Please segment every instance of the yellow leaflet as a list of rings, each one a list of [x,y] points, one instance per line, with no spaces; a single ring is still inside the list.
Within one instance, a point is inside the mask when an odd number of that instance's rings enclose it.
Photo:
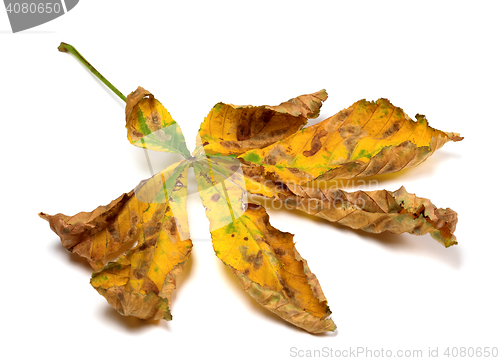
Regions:
[[[268,216],[264,208],[251,203],[242,214],[242,198],[244,193],[240,188],[218,176],[212,163],[209,159],[205,168],[201,164],[195,164],[199,192],[210,224],[214,250],[216,254],[231,270],[239,280],[245,290],[259,303],[288,321],[311,332],[333,331],[335,327],[333,321],[326,318],[331,314],[316,277],[310,271],[305,260],[303,260],[295,249],[291,234],[281,232],[270,225]]]
[[[188,162],[184,161],[173,165],[149,179],[140,183],[136,190],[123,195],[109,205],[101,207],[92,212],[84,212],[72,217],[59,214],[54,216],[42,215],[61,238],[68,249],[87,258],[96,271],[91,278],[91,283],[102,296],[122,314],[136,316],[142,318],[172,318],[168,307],[175,284],[175,278],[181,271],[191,252],[192,244],[189,238],[186,208]],[[110,262],[103,267],[107,255],[129,242],[129,247],[133,244],[128,241],[138,241],[137,245],[129,250],[115,262]]]
[[[183,134],[179,126],[172,118],[170,114],[164,106],[149,92],[141,87],[139,87],[127,97],[126,111],[126,124],[128,140],[133,144],[139,147],[157,151],[170,152],[182,154],[186,158],[190,157],[190,153],[186,146]]]
[[[418,165],[436,150],[450,140],[457,141],[463,139],[456,134],[443,132],[428,126],[425,116],[417,115],[417,121],[412,121],[400,108],[393,106],[387,99],[380,99],[376,102],[358,101],[348,108],[314,126],[308,127],[283,140],[262,149],[253,149],[239,156],[244,160],[263,166],[266,172],[273,173],[286,182],[304,183],[315,179],[352,178],[398,171],[407,167]]]
[[[306,124],[307,120],[318,116],[323,101],[328,98],[325,89],[315,93],[301,96],[291,99],[276,106],[237,106],[230,104],[219,103],[214,106],[201,125],[197,144],[198,148],[202,146],[207,154],[219,154],[223,155],[240,154],[251,149],[264,147],[289,136]]]
[[[269,224],[269,217],[263,207],[250,203],[245,213],[231,224],[211,232],[214,249],[217,255],[231,270],[239,280],[245,290],[258,302],[263,306],[288,321],[312,333],[328,331],[333,331],[336,327],[332,320],[327,318],[330,314],[326,299],[314,274],[310,272],[306,261],[302,259],[296,250],[293,241],[293,235],[279,231]],[[207,212],[210,222],[214,218]]]

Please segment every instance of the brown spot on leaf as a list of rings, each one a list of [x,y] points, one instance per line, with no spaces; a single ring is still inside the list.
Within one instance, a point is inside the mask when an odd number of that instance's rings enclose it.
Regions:
[[[344,121],[349,117],[353,110],[353,108],[351,107],[347,109],[345,109],[343,110],[338,113],[338,119],[342,121]]]
[[[220,195],[217,193],[216,193],[211,196],[211,200],[214,202],[216,202],[220,199]]]
[[[339,128],[340,135],[344,139],[343,144],[346,148],[347,152],[349,153],[349,157],[357,145],[359,140],[367,135],[367,132],[358,125],[350,124]],[[354,163],[353,166],[357,166]]]
[[[396,133],[401,127],[401,123],[393,123],[389,128],[385,130],[381,137],[383,139],[387,138]]]
[[[130,220],[131,224],[135,226],[138,223],[139,219],[138,215],[136,214],[132,214],[132,217],[131,215]]]
[[[270,153],[268,154],[267,154],[264,160],[264,163],[271,165],[275,165],[277,161],[277,157],[275,155],[271,155]]]
[[[159,290],[155,283],[148,277],[146,276],[143,283],[142,290],[146,292],[147,293],[152,292],[156,294],[160,293],[159,292]]]
[[[349,124],[339,128],[339,132],[342,138],[344,139],[352,136],[356,136],[360,134],[362,130],[360,126],[356,124]]]
[[[150,225],[144,228],[144,235],[147,239],[148,238],[154,235],[160,231],[161,227],[161,223],[159,222],[155,223],[157,224],[151,225]]]
[[[278,256],[282,256],[286,254],[286,251],[283,249],[279,248],[275,248],[274,251]]]
[[[286,159],[293,158],[285,152],[285,147],[281,144],[276,144],[265,156],[263,160],[263,163],[271,165],[276,165],[277,161],[282,159]]]
[[[171,237],[175,237],[177,234],[177,226],[174,217],[170,217],[166,223],[168,228],[167,228],[169,233]]]
[[[279,129],[277,130],[271,131],[265,135],[265,138],[270,138],[270,139],[278,137],[279,138],[283,138],[282,135],[288,132],[288,129]]]
[[[147,272],[143,269],[133,269],[132,272],[132,277],[136,279],[142,279],[146,276]]]
[[[243,123],[239,125],[237,129],[237,137],[238,141],[246,140],[250,138],[251,136],[251,129],[248,123]]]
[[[157,222],[162,218],[163,218],[165,212],[165,208],[163,207],[159,207],[154,213],[152,219],[151,217],[152,221]]]
[[[156,245],[156,238],[151,238],[144,242],[138,249],[139,251],[143,251],[147,249],[148,248],[152,247]]]
[[[272,119],[275,114],[275,112],[271,110],[265,109],[259,118],[259,120],[263,122],[265,124],[269,123],[271,119]]]
[[[247,203],[247,209],[258,209],[262,206],[261,205],[252,203]]]
[[[133,138],[134,139],[136,140],[143,137],[144,136],[141,132],[137,131],[134,129],[131,130],[131,131]]]
[[[283,290],[288,298],[288,299],[292,299],[293,297],[293,293],[292,289],[288,286],[282,278],[280,278],[279,281],[283,289]]]
[[[329,134],[326,130],[322,129],[322,130],[316,133],[313,138],[311,142],[311,149],[303,152],[303,156],[310,157],[316,154],[321,148],[322,147],[321,138],[322,138]]]
[[[346,139],[345,139],[343,143],[345,147],[346,147],[349,152],[349,153],[353,151],[357,143],[358,139],[354,137],[350,137]]]
[[[261,250],[259,250],[255,257],[253,261],[253,264],[256,270],[260,269],[263,263],[263,255]]]
[[[158,126],[159,124],[159,118],[157,113],[153,113],[152,116],[152,121],[153,125]]]
[[[325,120],[325,130],[326,130],[330,133],[337,131],[340,126],[342,126],[353,111],[353,107],[352,106],[347,109],[345,109],[341,111],[335,115]]]
[[[290,191],[287,185],[284,183],[280,181],[275,181],[275,184],[278,190],[282,192],[286,192]]]
[[[238,142],[230,141],[221,141],[220,144],[224,147],[228,149],[237,148],[237,149],[242,147],[240,145]]]
[[[242,169],[245,176],[253,178],[254,177],[260,178],[264,172],[264,167],[256,164],[250,163],[242,159],[239,160],[242,162]]]

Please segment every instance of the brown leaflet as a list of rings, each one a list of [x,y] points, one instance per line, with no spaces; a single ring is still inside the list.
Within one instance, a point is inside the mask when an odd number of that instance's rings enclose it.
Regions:
[[[288,206],[292,206],[307,213],[356,229],[360,229],[372,233],[380,233],[384,231],[388,231],[395,234],[408,233],[416,235],[423,235],[428,233],[441,244],[447,247],[457,244],[456,238],[453,234],[458,220],[457,213],[449,208],[444,209],[436,207],[429,199],[417,197],[413,194],[407,192],[403,186],[399,190],[392,192],[384,190],[376,191],[358,191],[349,193],[341,190],[323,191],[312,188],[302,188],[302,196],[283,196],[279,198]]]
[[[91,212],[81,212],[73,216],[69,216],[59,213],[52,216],[42,212],[38,215],[49,222],[51,228],[61,239],[62,245],[69,251],[87,259],[90,265],[96,270],[101,269],[105,264],[106,257],[117,250],[123,245],[132,241],[136,241],[141,227],[140,220],[141,208],[134,196],[134,191],[123,194],[106,206],[100,206]]]
[[[284,206],[298,209],[312,215],[356,229],[360,229],[372,233],[379,233],[386,231],[397,234],[406,233],[418,235],[423,235],[428,233],[435,239],[446,247],[457,244],[456,238],[453,234],[458,220],[457,213],[449,208],[444,209],[438,208],[427,199],[417,197],[413,194],[407,193],[404,187],[394,192],[384,190],[376,191],[366,191],[347,192],[339,189],[327,190],[311,187],[294,185],[290,183],[286,184],[272,174],[259,175],[259,166],[242,163],[242,168],[248,185],[247,190],[252,193],[269,197],[282,202]]]

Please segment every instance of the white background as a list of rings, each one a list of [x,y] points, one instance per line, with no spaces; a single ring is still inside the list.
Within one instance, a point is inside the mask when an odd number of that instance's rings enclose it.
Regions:
[[[367,348],[374,350],[423,350],[439,348],[441,356],[447,347],[500,347],[499,277],[500,238],[498,234],[498,152],[500,64],[498,2],[319,2],[226,2],[109,1],[83,0],[69,13],[49,23],[18,34],[11,34],[6,13],[0,10],[0,100],[2,176],[1,237],[1,358],[66,360],[113,359],[194,359],[247,360],[288,359],[294,346],[297,350]],[[404,185],[409,192],[431,199],[438,207],[449,207],[458,212],[457,245],[446,250],[429,236],[367,234],[286,210],[269,210],[273,227],[295,234],[296,246],[320,281],[339,330],[317,337],[286,323],[254,302],[214,255],[203,209],[194,193],[189,202],[190,227],[195,247],[172,304],[173,321],[147,322],[119,316],[89,284],[90,266],[66,252],[38,212],[74,214],[108,203],[149,175],[143,152],[127,143],[123,102],[95,79],[73,56],[56,51],[61,40],[73,45],[125,95],[140,85],[155,94],[181,126],[191,149],[200,123],[215,103],[222,101],[235,104],[274,105],[293,97],[326,88],[329,96],[316,123],[361,99],[387,98],[411,116],[424,113],[433,127],[462,134],[463,142],[447,144],[419,167],[393,175],[376,177],[380,189],[395,190]],[[153,155],[155,172],[173,161],[174,157]]]

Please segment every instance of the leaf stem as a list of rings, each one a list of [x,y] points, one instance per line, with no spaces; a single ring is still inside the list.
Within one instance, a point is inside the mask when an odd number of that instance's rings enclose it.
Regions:
[[[106,79],[71,45],[63,42],[62,41],[58,49],[59,51],[64,52],[68,52],[72,54],[84,65],[100,80],[111,90],[126,103],[126,97]]]

